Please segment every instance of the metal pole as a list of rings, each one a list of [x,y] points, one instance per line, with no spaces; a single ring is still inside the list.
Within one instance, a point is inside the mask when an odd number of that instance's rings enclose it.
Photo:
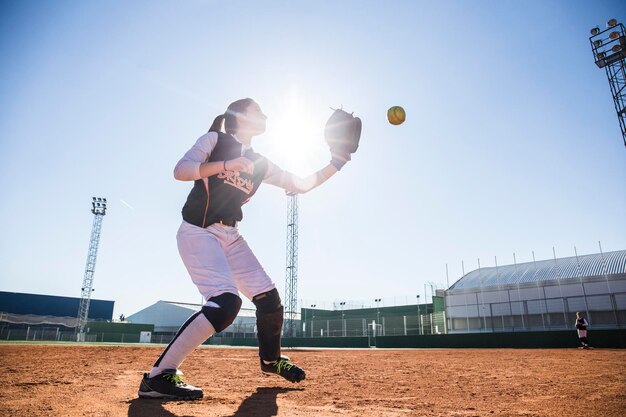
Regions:
[[[502,290],[499,279],[499,273],[497,260],[497,256],[494,256],[496,269],[496,281],[499,294],[499,295],[500,304],[503,304],[502,299]],[[502,307],[500,307],[501,317],[502,328],[504,331],[504,320],[503,311]]]
[[[465,302],[465,319],[467,322],[467,331],[469,334],[469,309],[467,306],[467,294],[465,293],[463,293],[463,299]],[[478,309],[478,306],[476,306],[476,309]]]
[[[517,283],[518,297],[520,305],[520,310],[521,310],[520,314],[522,321],[522,328],[526,329],[525,328],[524,313],[524,303],[521,297],[521,293],[520,288],[519,279],[517,279]],[[516,274],[517,274],[516,263],[516,257],[515,253],[513,253],[514,265],[514,269]]]
[[[606,263],[603,253],[600,240],[598,243],[603,265],[603,270],[607,286],[607,290],[613,311],[615,322],[616,325],[619,326],[619,318],[617,312],[617,308],[614,297],[614,294],[612,293],[608,277]]]
[[[553,255],[555,263],[555,265],[557,269],[557,280],[559,288],[563,310],[564,322],[564,327],[567,328],[567,318],[565,300],[562,292],[561,283],[561,278],[560,269],[558,266],[557,259],[555,251],[555,247],[553,245]]]
[[[419,301],[420,295],[417,295],[417,315],[418,335],[421,335],[420,316]]]
[[[346,335],[346,325],[345,321],[344,308],[345,302],[340,302],[341,309],[342,325],[342,334],[344,338]]]
[[[478,257],[478,269],[480,284],[480,290],[479,294],[480,294],[482,299],[481,306],[482,313],[483,317],[483,331],[487,331],[486,319],[484,298],[483,287],[483,283],[482,279],[481,268],[480,260]],[[478,298],[477,301],[478,303]]]
[[[297,289],[298,267],[298,196],[296,194],[288,196],[287,231],[286,270],[285,301],[285,307],[284,311],[285,317],[285,336],[294,337],[295,333],[297,304]]]
[[[433,329],[434,329],[433,318],[434,313],[431,313],[430,316],[430,333],[431,335],[434,334]]]
[[[535,255],[534,251],[532,251],[533,261],[535,271],[534,272],[533,278],[536,278],[537,272],[536,262]],[[541,302],[541,298],[539,281],[538,280],[536,281],[537,285],[538,293],[539,299],[538,299],[540,307],[541,307],[540,300]],[[545,330],[545,321],[544,317],[543,308],[541,308],[542,325]]]
[[[584,300],[586,313],[588,320],[592,319],[591,318],[589,314],[589,310],[587,300],[586,292],[584,286],[584,284],[582,278],[582,273],[581,269],[577,252],[576,246],[574,246],[575,254],[576,255],[577,269],[580,282]]]
[[[89,310],[91,294],[93,290],[93,281],[99,243],[103,218],[106,214],[107,204],[106,198],[92,197],[92,214],[94,214],[94,218],[84,277],[81,289],[81,298],[78,310],[76,332],[78,341],[84,338],[85,326],[87,322]]]

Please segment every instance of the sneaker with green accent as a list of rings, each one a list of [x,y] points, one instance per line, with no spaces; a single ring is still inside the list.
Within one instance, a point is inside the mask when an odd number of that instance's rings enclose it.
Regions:
[[[203,397],[202,389],[190,385],[183,382],[182,377],[182,372],[172,369],[165,370],[160,374],[150,378],[149,373],[145,373],[139,387],[138,396],[141,398],[165,399],[172,400],[192,400],[199,399]]]
[[[266,364],[261,358],[260,362],[262,371],[268,373],[273,373],[281,376],[291,382],[297,383],[305,379],[306,375],[304,371],[293,363],[291,362],[289,358],[285,356],[281,356],[279,360]]]

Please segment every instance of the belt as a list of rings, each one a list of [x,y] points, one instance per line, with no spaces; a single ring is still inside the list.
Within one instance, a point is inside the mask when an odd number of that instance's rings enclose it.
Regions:
[[[217,222],[215,222],[226,226],[232,227],[234,227],[237,225],[237,221],[235,220],[221,220]]]

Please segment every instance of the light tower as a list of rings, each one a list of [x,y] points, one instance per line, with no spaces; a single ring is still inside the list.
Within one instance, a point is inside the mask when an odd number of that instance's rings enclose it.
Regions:
[[[607,28],[601,31],[598,26],[591,29],[591,37],[589,38],[594,57],[594,61],[599,68],[605,68],[606,74],[608,78],[620,126],[625,147],[626,145],[626,64],[625,60],[626,56],[626,33],[624,25],[620,23],[615,19],[610,19],[607,23]]]
[[[92,286],[98,248],[103,217],[106,215],[106,207],[107,203],[106,198],[92,197],[92,208],[91,212],[94,214],[94,218],[89,248],[84,278],[81,290],[81,298],[79,306],[77,325],[76,329],[77,335],[77,341],[84,341],[84,330],[88,316],[91,293],[93,290]]]
[[[296,337],[296,331],[297,292],[297,275],[298,253],[298,196],[295,194],[288,197],[287,232],[286,269],[285,300],[285,313],[284,336],[289,337]]]

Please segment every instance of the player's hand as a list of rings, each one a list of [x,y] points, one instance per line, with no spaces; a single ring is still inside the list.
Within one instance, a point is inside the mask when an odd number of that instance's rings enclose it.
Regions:
[[[226,170],[233,171],[238,171],[246,173],[252,175],[254,170],[254,163],[249,159],[244,157],[240,157],[232,160],[227,160],[225,164]]]

